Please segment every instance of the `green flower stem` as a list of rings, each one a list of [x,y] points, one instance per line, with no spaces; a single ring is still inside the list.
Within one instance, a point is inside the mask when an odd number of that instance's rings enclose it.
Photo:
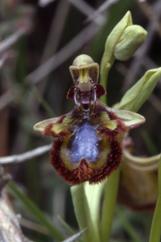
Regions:
[[[104,186],[104,197],[102,210],[100,228],[101,238],[101,242],[106,242],[109,240],[112,224],[115,208],[117,198],[119,179],[120,170],[118,169],[109,177]],[[105,45],[105,50],[102,58],[100,70],[100,83],[105,87],[107,83],[108,75],[115,58],[114,57],[115,46],[116,46],[121,36],[124,31],[128,26],[132,25],[132,20],[131,13],[128,11],[118,24],[116,26],[110,34],[107,39]],[[107,100],[105,96],[104,96],[100,99],[106,104]]]
[[[91,224],[89,221],[90,216],[89,213],[89,209],[87,203],[85,194],[84,189],[84,184],[79,184],[81,185],[72,186],[71,189],[72,200],[74,208],[75,215],[78,223],[81,230],[87,228],[87,230],[84,235],[83,237],[83,241],[89,241],[92,239],[90,233],[91,228]]]
[[[158,196],[156,205],[152,221],[151,229],[150,234],[149,242],[160,242],[161,240],[161,158],[160,161],[158,172]]]
[[[106,242],[109,240],[112,224],[115,208],[117,197],[120,173],[120,169],[117,169],[108,179],[104,187],[104,197],[102,211],[100,229],[101,236],[101,240],[102,242]],[[112,31],[108,37],[105,44],[105,50],[102,58],[100,70],[100,83],[105,87],[107,83],[108,75],[115,58],[114,56],[115,48],[118,43],[120,40],[121,36],[127,27],[132,25],[132,17],[130,12],[128,11],[125,15]],[[101,99],[105,104],[107,100],[105,96]]]
[[[120,169],[117,169],[117,170],[113,172],[107,180],[104,189],[104,197],[102,209],[101,222],[100,233],[101,231],[101,242],[105,242],[109,241],[111,230],[113,218],[115,210],[115,208],[117,197],[119,181],[120,173]]]
[[[86,229],[82,240],[85,242],[91,241],[92,242],[100,242],[98,227],[99,210],[100,204],[100,200],[102,192],[102,188],[104,183],[101,184],[91,185],[87,183],[82,183],[82,184],[74,186],[71,187],[71,191],[72,197],[75,213],[79,226],[80,230]]]

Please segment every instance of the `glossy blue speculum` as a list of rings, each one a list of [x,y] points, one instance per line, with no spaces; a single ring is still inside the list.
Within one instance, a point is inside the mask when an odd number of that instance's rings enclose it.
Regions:
[[[70,154],[72,163],[76,163],[82,160],[83,159],[87,160],[89,162],[96,162],[99,153],[99,149],[98,145],[99,142],[96,131],[96,127],[92,126],[88,121],[84,121],[80,126],[76,128],[75,132],[74,137],[71,144]]]

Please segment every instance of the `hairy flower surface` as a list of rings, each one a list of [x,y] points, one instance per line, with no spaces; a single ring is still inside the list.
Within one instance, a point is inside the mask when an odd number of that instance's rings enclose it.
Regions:
[[[42,133],[43,135],[52,136],[54,140],[51,153],[51,162],[59,175],[63,176],[66,181],[71,184],[77,184],[86,181],[93,183],[101,181],[120,165],[122,157],[122,142],[129,129],[137,126],[145,121],[144,117],[136,113],[128,111],[111,109],[98,100],[99,97],[105,93],[104,89],[98,82],[98,78],[99,66],[88,55],[79,55],[74,61],[70,69],[74,83],[73,87],[68,92],[67,97],[74,99],[75,105],[72,111],[59,117],[45,120],[38,123],[34,126],[34,129]]]

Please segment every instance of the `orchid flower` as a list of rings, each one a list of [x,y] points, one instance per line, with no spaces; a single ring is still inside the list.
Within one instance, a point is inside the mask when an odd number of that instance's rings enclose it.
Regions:
[[[51,162],[58,174],[62,176],[69,184],[77,184],[85,181],[89,181],[89,183],[96,183],[103,180],[106,177],[115,169],[119,166],[122,158],[122,143],[130,129],[134,128],[145,122],[145,118],[137,113],[129,111],[113,109],[108,107],[99,100],[99,97],[105,94],[103,86],[99,84],[98,80],[99,76],[99,66],[89,55],[82,54],[75,58],[72,65],[69,68],[73,81],[73,85],[67,93],[67,98],[71,98],[74,102],[74,107],[70,112],[59,117],[52,118],[39,122],[34,126],[34,130],[39,131],[41,134],[53,137],[54,140],[51,152]]]

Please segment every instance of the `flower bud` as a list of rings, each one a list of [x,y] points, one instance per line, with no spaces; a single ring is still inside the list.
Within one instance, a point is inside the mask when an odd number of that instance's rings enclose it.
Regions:
[[[114,55],[116,59],[123,61],[127,60],[132,57],[134,53],[140,46],[144,41],[147,35],[147,31],[142,27],[138,25],[131,25],[126,28],[121,37],[120,40],[115,47]]]

